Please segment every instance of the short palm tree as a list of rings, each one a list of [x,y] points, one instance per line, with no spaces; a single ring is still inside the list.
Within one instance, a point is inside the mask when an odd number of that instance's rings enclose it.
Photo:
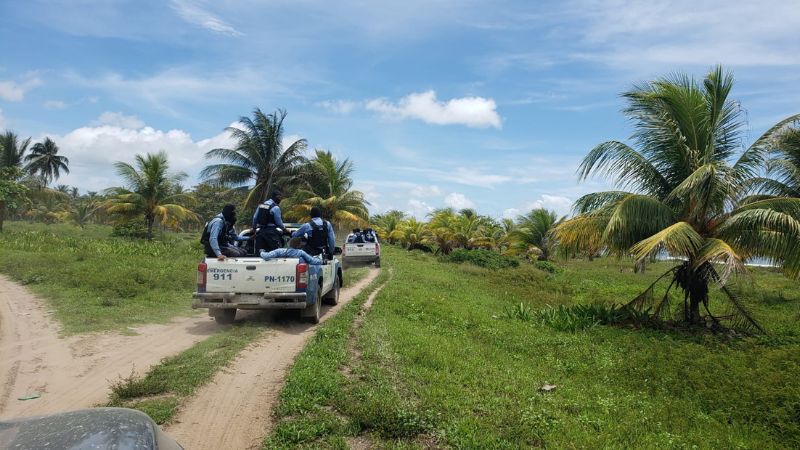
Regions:
[[[758,256],[780,261],[788,274],[796,277],[800,271],[800,202],[795,199],[775,198],[740,204],[740,200],[764,166],[765,157],[776,136],[800,116],[796,115],[779,122],[746,149],[742,149],[743,113],[738,103],[727,98],[734,83],[732,75],[717,67],[699,83],[686,76],[679,75],[638,86],[623,95],[628,104],[624,111],[634,124],[635,131],[632,137],[637,149],[616,140],[602,143],[589,152],[578,169],[581,179],[596,175],[606,176],[621,190],[589,194],[579,199],[575,206],[576,217],[561,224],[555,231],[559,244],[576,251],[587,245],[596,245],[599,238],[606,250],[619,254],[633,254],[638,261],[663,252],[684,260],[659,278],[670,280],[663,298],[654,296],[656,282],[633,301],[631,305],[650,311],[655,318],[671,318],[697,324],[707,321],[718,327],[723,316],[732,320],[734,327],[745,330],[762,330],[727,285],[730,275],[745,270],[743,260]],[[709,289],[712,284],[720,286],[730,310],[722,316],[713,315],[709,303]],[[670,307],[670,290],[678,287],[683,293],[683,301],[679,307]],[[706,310],[705,319],[700,313],[701,306]]]
[[[126,186],[109,188],[105,191],[111,198],[105,202],[105,206],[108,212],[128,220],[143,216],[147,229],[148,240],[153,238],[153,227],[157,219],[164,226],[176,228],[180,221],[195,218],[195,214],[186,206],[193,204],[193,197],[186,193],[176,193],[176,187],[188,176],[184,173],[168,173],[169,165],[167,155],[164,151],[153,154],[149,153],[145,156],[136,155],[134,165],[123,162],[116,162],[115,167],[119,176],[123,178]]]
[[[546,210],[545,208],[532,209],[528,214],[519,216],[514,230],[510,236],[512,247],[517,254],[526,255],[535,255],[538,259],[545,260],[549,259],[553,250],[553,242],[551,234],[553,229],[561,220],[555,212]]]
[[[69,161],[67,157],[58,155],[58,147],[55,142],[48,137],[41,143],[34,144],[29,154],[24,159],[27,164],[26,169],[31,175],[39,177],[45,186],[54,180],[59,178],[62,172],[69,174]]]
[[[228,187],[248,190],[245,207],[251,209],[266,198],[276,186],[286,190],[295,183],[299,168],[305,161],[303,154],[306,148],[306,139],[300,139],[283,148],[283,122],[287,114],[282,109],[266,115],[257,107],[253,113],[253,118],[241,117],[239,121],[241,127],[228,127],[227,130],[237,142],[236,147],[232,149],[220,148],[214,149],[206,153],[206,158],[220,160],[224,162],[207,166],[201,173],[201,177],[213,184]]]
[[[352,189],[353,185],[352,174],[354,170],[353,164],[348,158],[338,162],[330,151],[316,150],[315,157],[302,166],[302,174],[303,186],[297,189],[293,195],[286,201],[285,206],[288,212],[287,216],[299,220],[308,220],[311,208],[315,206],[321,208],[323,217],[338,224],[355,225],[366,225],[369,221],[368,204],[362,192]]]
[[[767,161],[767,173],[768,177],[758,178],[754,184],[758,193],[747,200],[762,199],[778,197],[800,198],[800,128],[788,128],[775,141],[772,157]]]
[[[383,214],[378,214],[370,218],[371,225],[376,231],[381,239],[393,244],[395,239],[392,239],[391,235],[402,223],[406,219],[406,215],[404,212],[397,210],[391,210]]]
[[[427,224],[419,221],[412,217],[407,220],[397,229],[393,232],[391,237],[396,240],[401,242],[408,250],[421,249],[427,250],[429,242],[430,234]]]

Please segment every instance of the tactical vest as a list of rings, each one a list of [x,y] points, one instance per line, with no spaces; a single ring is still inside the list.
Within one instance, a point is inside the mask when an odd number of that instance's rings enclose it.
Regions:
[[[210,257],[216,256],[210,244],[210,226],[214,220],[221,220],[223,224],[222,228],[221,228],[217,237],[218,244],[220,248],[228,243],[228,225],[224,218],[216,217],[206,223],[200,242],[204,245],[205,253]]]
[[[259,212],[257,218],[257,224],[261,227],[265,227],[270,225],[275,226],[275,222],[274,217],[272,213],[272,209],[277,205],[275,204],[267,205],[263,203],[258,206]]]
[[[328,222],[323,220],[321,226],[317,225],[313,220],[308,224],[311,226],[312,230],[311,234],[307,240],[306,248],[306,252],[312,255],[318,255],[324,253],[329,253],[328,248]]]

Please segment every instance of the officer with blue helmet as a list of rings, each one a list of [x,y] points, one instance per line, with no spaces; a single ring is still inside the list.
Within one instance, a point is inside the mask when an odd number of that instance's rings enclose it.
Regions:
[[[333,257],[335,246],[335,236],[331,222],[321,219],[321,209],[315,205],[310,211],[311,221],[303,225],[296,231],[292,235],[292,237],[305,237],[307,242],[304,250],[311,255],[318,255],[323,254],[329,259]]]
[[[256,255],[261,251],[270,251],[284,246],[283,235],[285,227],[282,221],[281,211],[279,205],[284,196],[280,190],[276,189],[272,193],[269,199],[258,205],[252,219],[253,230],[257,230],[256,239]]]

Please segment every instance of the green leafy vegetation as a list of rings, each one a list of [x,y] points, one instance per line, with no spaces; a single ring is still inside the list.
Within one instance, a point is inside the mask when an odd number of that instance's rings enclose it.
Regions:
[[[457,263],[461,263],[466,262],[474,265],[491,269],[500,269],[519,266],[519,260],[515,258],[502,255],[496,252],[480,249],[466,250],[468,249],[458,249],[453,251],[448,255],[447,260]]]
[[[228,328],[217,333],[175,356],[165,359],[140,378],[133,375],[119,380],[112,384],[112,396],[108,406],[127,407],[140,410],[148,414],[156,423],[163,424],[171,419],[183,399],[190,396],[201,386],[210,381],[215,373],[230,362],[244,347],[262,334],[263,327],[249,325],[236,325]]]
[[[174,316],[191,314],[190,303],[195,281],[193,270],[202,253],[195,235],[167,235],[158,240],[146,241],[110,237],[110,227],[90,225],[83,229],[65,224],[44,225],[15,222],[0,237],[3,255],[0,259],[0,270],[47,299],[67,334],[106,330],[123,330],[129,326],[146,323],[165,322]]]
[[[468,265],[450,264],[428,254],[384,247],[383,260],[394,274],[377,296],[361,327],[350,332],[357,302],[324,326],[290,373],[277,414],[280,421],[264,448],[345,448],[356,435],[379,448],[422,448],[432,446],[462,448],[796,448],[800,443],[800,324],[800,288],[775,269],[752,269],[752,277],[735,279],[751,313],[767,328],[769,336],[739,337],[702,332],[691,333],[627,326],[619,305],[648,285],[648,277],[633,273],[631,259],[598,258],[592,262],[576,260],[566,262],[561,273],[548,274],[529,265],[499,271]],[[668,262],[649,265],[648,273],[658,273],[669,266]],[[712,289],[712,301],[722,294]],[[611,327],[601,323],[622,321]]]

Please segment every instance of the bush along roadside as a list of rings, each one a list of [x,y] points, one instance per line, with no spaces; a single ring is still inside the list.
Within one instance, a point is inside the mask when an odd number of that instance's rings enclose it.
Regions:
[[[177,355],[163,360],[159,365],[152,367],[142,378],[132,375],[116,381],[111,385],[112,393],[108,406],[133,408],[145,412],[159,425],[169,422],[184,399],[193,395],[198,388],[210,381],[218,370],[228,365],[236,355],[263,333],[263,327],[245,324],[233,326],[198,343]]]
[[[363,424],[346,416],[343,412],[348,410],[343,404],[351,394],[349,386],[350,381],[342,369],[349,364],[348,344],[351,338],[351,330],[355,319],[359,313],[363,304],[372,293],[389,279],[389,269],[385,264],[380,275],[336,315],[325,322],[297,358],[288,376],[280,397],[280,401],[275,413],[277,424],[265,441],[263,449],[313,447],[349,448],[345,438],[355,436],[361,431]]]

